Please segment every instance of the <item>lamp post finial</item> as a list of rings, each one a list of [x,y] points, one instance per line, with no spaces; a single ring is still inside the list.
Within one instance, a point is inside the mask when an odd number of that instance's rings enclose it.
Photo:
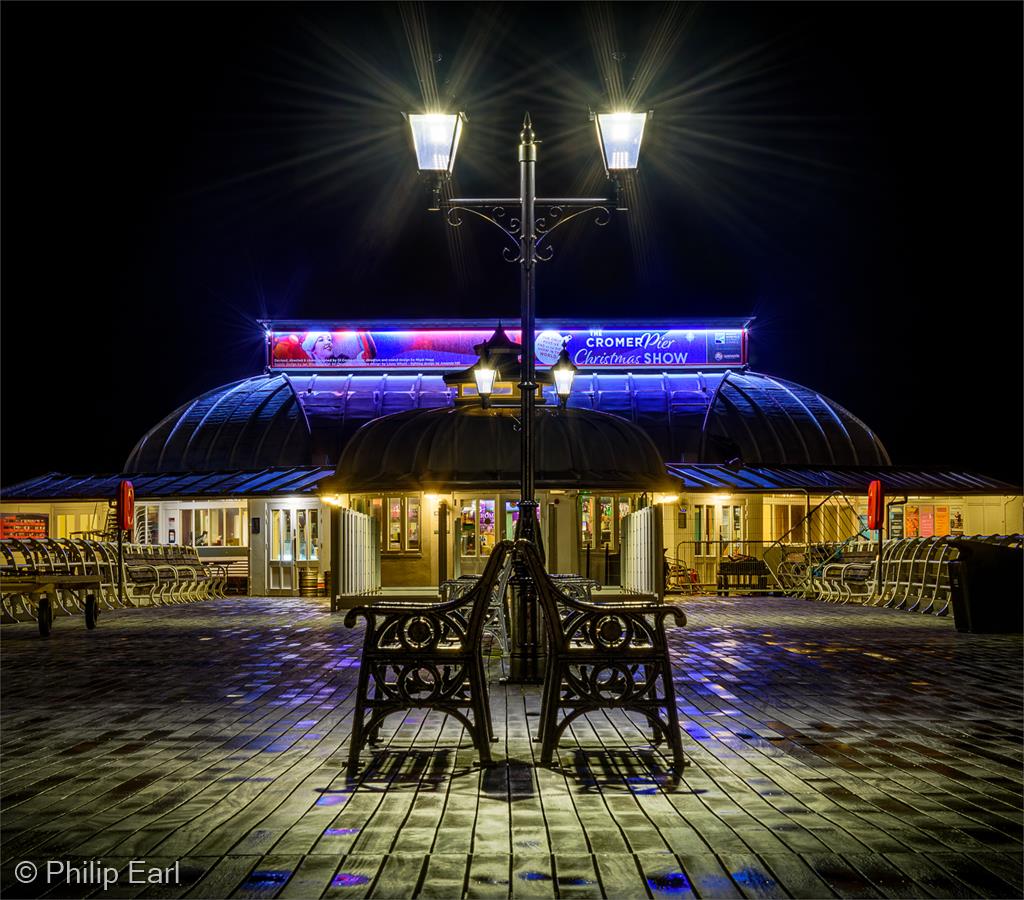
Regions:
[[[520,139],[521,143],[532,143],[535,139],[535,133],[533,129],[529,112],[527,111],[524,117]]]

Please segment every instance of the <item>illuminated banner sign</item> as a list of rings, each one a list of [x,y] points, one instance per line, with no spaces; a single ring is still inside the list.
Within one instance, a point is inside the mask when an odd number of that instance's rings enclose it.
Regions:
[[[392,369],[453,369],[472,365],[478,359],[472,348],[490,337],[494,328],[378,328],[370,327],[351,330],[268,330],[269,365],[276,369],[307,368],[341,370],[373,368]],[[574,363],[582,369],[671,369],[685,367],[739,366],[747,362],[744,328],[559,328],[545,325],[536,332],[536,359],[539,366],[553,365],[564,343]],[[508,336],[518,343],[520,331],[507,329]]]

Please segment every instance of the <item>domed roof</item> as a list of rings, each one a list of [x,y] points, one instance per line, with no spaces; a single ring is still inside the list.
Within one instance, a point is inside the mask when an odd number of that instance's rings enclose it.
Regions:
[[[412,411],[390,415],[364,425],[346,445],[334,477],[322,483],[325,490],[344,492],[376,492],[390,490],[449,490],[464,487],[487,487],[493,489],[518,489],[520,477],[520,434],[515,425],[518,409],[462,406],[455,408]],[[621,417],[593,411],[539,407],[535,414],[536,485],[540,488],[580,488],[615,491],[652,490],[670,487],[663,460],[651,439],[639,428]]]
[[[696,462],[726,462],[739,457],[746,465],[820,465],[865,466],[888,465],[890,460],[885,448],[869,427],[839,404],[803,386],[758,373],[729,371],[722,376],[707,408]]]
[[[146,434],[134,448],[125,466],[124,472],[195,472],[304,466],[311,465],[310,432],[295,394],[286,378],[259,376],[230,384],[205,393],[171,413]]]
[[[667,462],[724,463],[739,459],[750,465],[865,466],[887,465],[890,461],[883,445],[867,425],[837,403],[801,385],[747,370],[740,371],[649,373],[603,372],[578,374],[568,404],[571,410],[612,414],[640,428]],[[451,409],[454,397],[440,374],[354,373],[263,374],[211,390],[165,417],[137,443],[123,470],[129,473],[207,472],[289,467],[336,465],[350,439],[367,423],[398,412]],[[545,387],[544,395],[553,407],[554,391]]]

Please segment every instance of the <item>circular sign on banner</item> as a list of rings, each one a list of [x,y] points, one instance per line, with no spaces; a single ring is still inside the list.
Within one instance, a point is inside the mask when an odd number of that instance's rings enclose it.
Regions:
[[[563,347],[563,336],[558,331],[546,330],[538,334],[535,340],[535,352],[536,358],[541,364],[552,365],[556,362]]]
[[[128,480],[122,480],[119,484],[117,496],[117,514],[118,528],[123,531],[134,531],[134,503],[135,497],[133,483]]]

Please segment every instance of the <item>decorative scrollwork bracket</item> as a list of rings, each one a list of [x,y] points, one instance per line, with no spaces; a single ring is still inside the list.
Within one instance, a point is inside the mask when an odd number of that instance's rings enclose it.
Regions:
[[[601,227],[609,224],[614,203],[603,198],[559,198],[555,200],[538,199],[535,206],[544,210],[543,215],[535,219],[535,233],[523,240],[521,219],[517,217],[506,217],[506,209],[521,203],[517,198],[490,200],[470,198],[456,198],[443,203],[448,224],[453,227],[460,227],[464,221],[460,213],[469,213],[497,227],[508,242],[502,249],[503,258],[508,262],[519,263],[524,261],[524,243],[531,248],[531,261],[546,262],[553,258],[553,246],[548,240],[554,230],[586,213],[595,213],[593,223]]]

